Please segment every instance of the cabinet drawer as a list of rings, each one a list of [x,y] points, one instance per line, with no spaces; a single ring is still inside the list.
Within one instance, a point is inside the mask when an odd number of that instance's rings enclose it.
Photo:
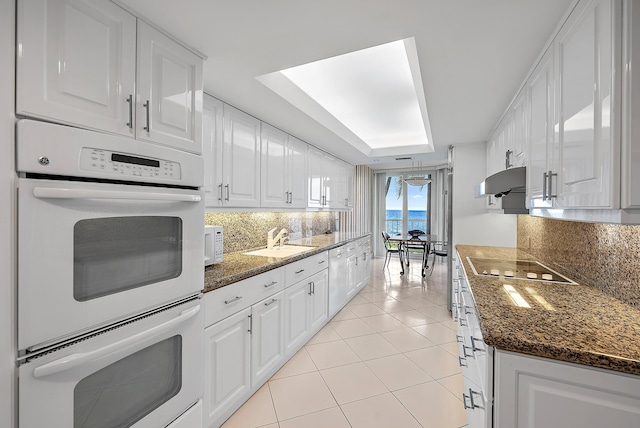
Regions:
[[[359,251],[358,241],[353,241],[344,245],[344,247],[346,251],[347,257],[349,257],[355,254]]]
[[[366,238],[364,238],[357,241],[357,244],[359,252],[368,252],[370,248],[370,238],[368,237]]]
[[[298,261],[285,266],[285,280],[286,288],[328,267],[328,255],[326,251],[323,252]]]
[[[229,285],[215,290],[205,294],[204,298],[205,302],[205,326],[208,326],[256,303],[284,289],[284,268],[279,268]]]

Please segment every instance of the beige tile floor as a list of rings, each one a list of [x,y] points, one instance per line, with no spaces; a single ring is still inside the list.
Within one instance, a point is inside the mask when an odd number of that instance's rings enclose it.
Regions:
[[[433,275],[423,280],[420,275],[418,262],[413,262],[404,277],[399,274],[399,261],[395,257],[384,270],[383,259],[373,259],[369,284],[295,355],[224,424],[222,428],[339,428],[343,427],[366,428],[403,428],[408,427],[458,428],[466,425],[466,419],[461,399],[463,390],[461,371],[458,365],[455,326],[446,307],[446,269],[444,264],[436,264]]]

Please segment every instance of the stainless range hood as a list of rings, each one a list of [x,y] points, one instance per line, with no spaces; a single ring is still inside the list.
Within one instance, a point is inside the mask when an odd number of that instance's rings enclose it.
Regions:
[[[529,212],[525,205],[526,185],[526,167],[516,167],[504,170],[490,176],[484,181],[477,185],[475,189],[476,197],[483,197],[493,195],[497,198],[502,198],[502,208],[505,214],[528,214]]]

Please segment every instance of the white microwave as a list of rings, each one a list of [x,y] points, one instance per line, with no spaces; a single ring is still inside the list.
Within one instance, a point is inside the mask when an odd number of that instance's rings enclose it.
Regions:
[[[223,258],[223,227],[219,226],[205,225],[205,236],[204,240],[205,244],[205,267],[216,263],[222,262]]]

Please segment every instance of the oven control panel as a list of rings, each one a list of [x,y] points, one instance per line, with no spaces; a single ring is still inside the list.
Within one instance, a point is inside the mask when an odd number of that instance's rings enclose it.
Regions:
[[[80,159],[80,167],[82,170],[122,176],[141,177],[181,180],[181,171],[179,163],[170,161],[152,158],[136,156],[124,153],[115,152],[107,150],[83,147],[81,152]]]

